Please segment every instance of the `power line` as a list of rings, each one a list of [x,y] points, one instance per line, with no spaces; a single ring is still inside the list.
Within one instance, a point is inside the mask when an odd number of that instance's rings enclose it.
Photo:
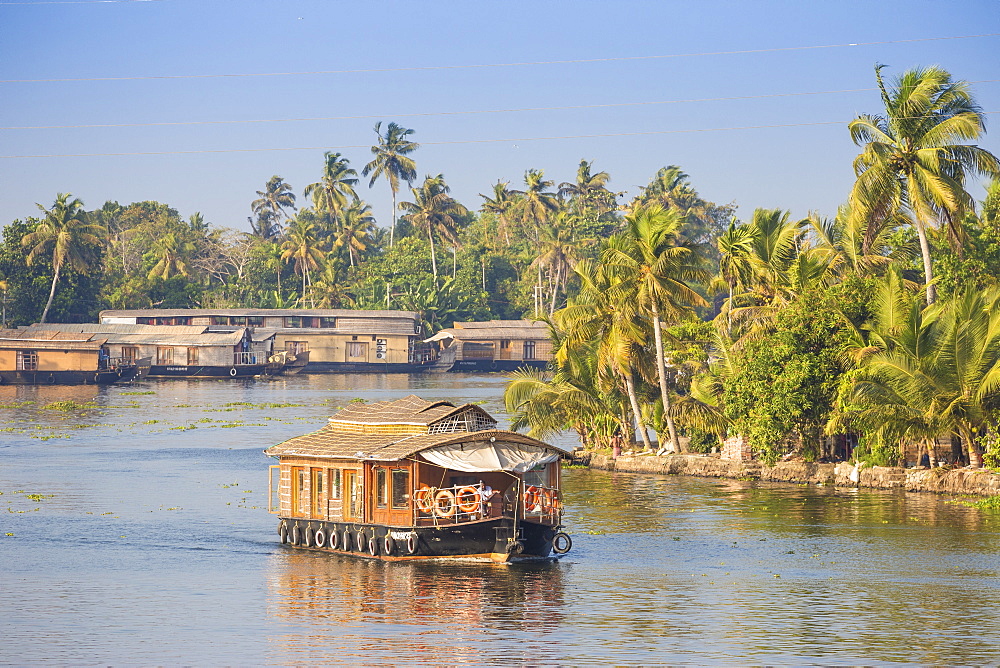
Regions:
[[[32,2],[25,1],[0,2],[0,6],[9,5],[41,5],[64,4],[110,4],[133,3],[162,2],[166,0],[41,0]]]
[[[809,127],[844,124],[845,120],[816,122],[723,127],[616,133],[602,133],[556,136],[529,137],[420,142],[424,146],[435,146],[544,141],[553,140],[607,138],[698,133],[766,129]],[[172,151],[152,151],[97,153],[40,154],[34,155],[0,155],[0,159],[56,158],[179,155],[275,152],[361,149],[370,148],[371,144],[357,145],[287,147],[238,149],[207,149]],[[1000,111],[988,111],[981,114],[996,114]]]
[[[23,126],[0,126],[0,130],[80,129],[139,127],[156,127],[245,124],[308,122],[417,117],[494,114],[528,112],[632,107],[692,103],[748,100],[868,92],[879,90],[874,87],[864,88],[788,93],[667,100],[536,107],[522,107],[518,108],[376,114],[291,118],[181,121],[172,121],[133,123],[117,123]],[[1000,79],[964,82],[972,84],[1000,82]]]
[[[0,80],[0,83],[33,83],[113,81],[239,78],[378,73],[478,69],[611,62],[627,62],[711,56],[738,55],[883,45],[980,38],[1000,36],[1000,32],[971,35],[918,38],[850,43],[799,46],[689,53],[558,60],[481,64],[425,66],[284,72],[203,74],[171,75],[147,75],[112,77],[51,78],[33,79],[14,79]]]

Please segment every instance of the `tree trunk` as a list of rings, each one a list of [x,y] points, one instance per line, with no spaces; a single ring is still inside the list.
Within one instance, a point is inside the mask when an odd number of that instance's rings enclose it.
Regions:
[[[435,289],[437,288],[438,282],[438,276],[436,258],[435,247],[432,230],[428,222],[428,235],[431,249],[432,269]]]
[[[668,428],[671,452],[679,453],[681,449],[673,417],[670,413],[672,408],[667,385],[661,326],[657,305],[654,299],[652,309],[656,354],[658,377],[663,408],[663,416]]]
[[[638,426],[639,432],[644,445],[645,450],[651,450],[652,448],[646,428],[642,421],[641,411],[638,402],[631,370],[628,370],[625,375],[626,388],[636,425]]]
[[[932,264],[929,245],[923,223],[918,219],[915,225],[920,245],[925,277],[927,305],[933,304],[936,300],[936,290],[933,282],[933,277]]]
[[[392,197],[392,221],[390,231],[390,248],[392,248],[394,244],[394,233],[396,221],[396,189],[391,187]]]
[[[549,313],[550,318],[553,315],[555,308],[560,282],[562,265],[560,260],[556,266],[556,272],[555,279],[552,291]]]
[[[53,279],[50,290],[49,296],[41,318],[40,323],[45,323],[49,311],[53,300],[56,287],[60,275],[61,265],[55,267]]]

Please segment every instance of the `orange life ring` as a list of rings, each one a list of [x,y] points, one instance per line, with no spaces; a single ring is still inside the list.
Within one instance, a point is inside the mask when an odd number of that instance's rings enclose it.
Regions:
[[[434,508],[434,503],[433,499],[434,495],[434,489],[425,485],[423,485],[414,492],[413,499],[419,511],[426,514],[430,514]]]
[[[524,494],[524,498],[525,510],[528,512],[537,512],[540,508],[540,502],[541,490],[533,485],[527,488]]]
[[[555,508],[556,499],[554,490],[550,489],[543,489],[539,495],[541,508],[544,513],[551,513]]]
[[[457,506],[455,502],[455,495],[450,490],[442,489],[437,492],[433,498],[433,511],[436,516],[444,518],[450,518],[454,516],[457,510]]]
[[[456,501],[459,509],[465,513],[471,513],[476,512],[479,508],[480,495],[477,489],[472,486],[467,486],[458,490],[456,497]]]

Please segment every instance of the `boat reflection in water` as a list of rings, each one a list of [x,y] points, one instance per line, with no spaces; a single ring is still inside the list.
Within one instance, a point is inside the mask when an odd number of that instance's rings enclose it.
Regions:
[[[514,566],[450,562],[417,562],[395,563],[295,550],[280,550],[274,554],[268,580],[269,616],[289,631],[272,634],[269,653],[287,663],[310,663],[335,660],[347,664],[395,662],[431,665],[491,662],[504,658],[517,662],[530,662],[541,648],[532,648],[533,641],[564,624],[564,565],[549,563]],[[509,646],[495,641],[502,635],[513,641]]]

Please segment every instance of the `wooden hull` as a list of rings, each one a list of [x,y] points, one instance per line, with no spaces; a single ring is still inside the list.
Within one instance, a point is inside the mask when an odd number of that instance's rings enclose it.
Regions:
[[[461,559],[501,563],[549,561],[559,557],[552,551],[552,542],[558,528],[530,521],[519,521],[516,532],[512,518],[493,518],[465,523],[434,526],[405,527],[287,518],[282,518],[278,530],[283,542],[292,547],[331,552],[364,558],[389,561]],[[317,539],[321,531],[323,539],[321,546]],[[337,536],[335,544],[331,539],[335,531]],[[387,535],[391,539],[387,550]],[[345,547],[345,533],[348,541]]]
[[[104,385],[130,381],[138,377],[139,371],[135,366],[121,369],[106,371],[0,371],[0,384],[19,385]]]
[[[302,372],[307,374],[322,373],[415,373],[425,371],[426,367],[418,364],[410,363],[387,363],[375,362],[371,363],[361,362],[354,363],[342,362],[322,362],[310,361]]]

